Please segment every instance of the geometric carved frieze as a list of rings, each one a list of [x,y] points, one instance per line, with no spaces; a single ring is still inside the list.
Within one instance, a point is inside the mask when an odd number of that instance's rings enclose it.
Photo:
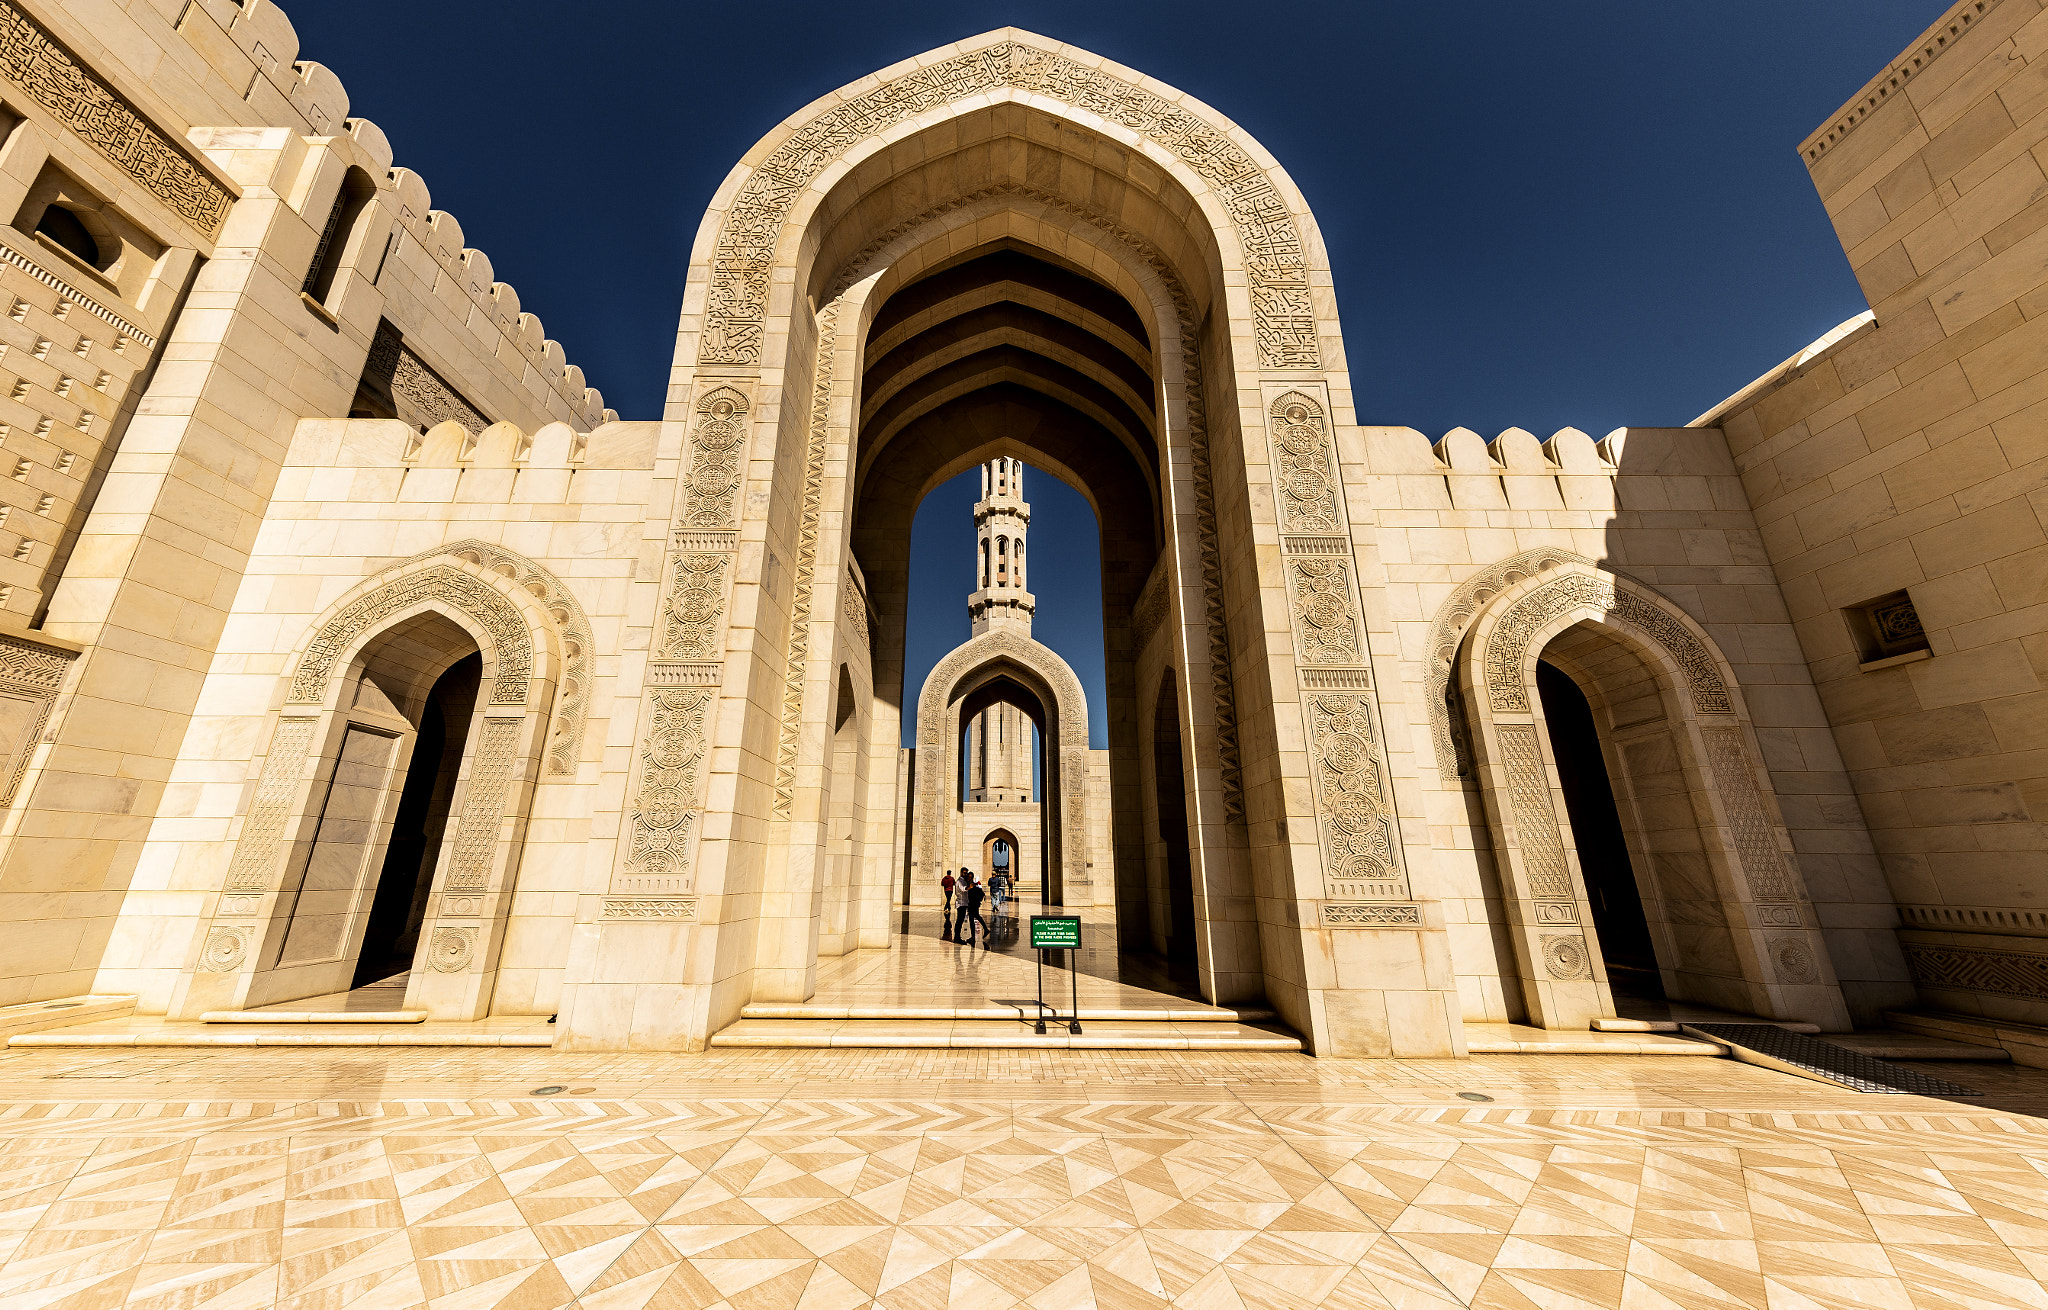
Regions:
[[[1277,187],[1255,159],[1224,132],[1139,85],[1048,51],[1010,41],[927,65],[842,102],[801,126],[749,173],[726,215],[715,247],[700,362],[756,365],[763,345],[769,283],[781,231],[798,196],[846,150],[934,108],[1008,88],[1035,93],[1087,110],[1155,142],[1203,178],[1213,191],[1243,248],[1260,367],[1318,369],[1321,358],[1308,282],[1307,251],[1298,225]]]
[[[10,246],[0,243],[0,260],[13,265],[31,277],[59,292],[60,297],[108,323],[124,335],[153,351],[159,341],[156,337],[131,323]]]
[[[680,554],[672,558],[670,587],[663,603],[662,629],[653,656],[662,661],[708,661],[718,656],[722,647],[726,581],[733,556],[719,554]]]
[[[1343,529],[1329,435],[1322,408],[1301,392],[1289,392],[1277,399],[1269,410],[1276,484],[1282,494],[1277,505],[1282,533],[1336,534]]]
[[[321,704],[337,658],[355,639],[392,614],[432,599],[447,602],[477,621],[491,635],[496,661],[490,704],[525,704],[534,663],[531,636],[520,612],[490,585],[453,566],[441,565],[404,575],[351,603],[324,626],[310,642],[293,679],[287,701],[293,704]]]
[[[708,390],[696,405],[696,420],[689,439],[689,466],[684,478],[684,506],[677,526],[698,531],[732,531],[737,529],[736,497],[740,486],[749,403],[744,393],[726,384]]]
[[[277,852],[293,810],[295,800],[312,743],[316,721],[311,719],[281,719],[273,736],[225,882],[225,890],[237,892],[262,892],[271,890]]]
[[[486,890],[499,840],[507,793],[511,790],[515,747],[524,723],[522,719],[486,718],[475,747],[444,889],[450,892],[478,892]]]
[[[1971,991],[2048,1002],[2048,954],[2033,954],[2010,950],[1905,941],[1902,945],[1914,979],[1922,986]]]
[[[1346,669],[1314,668],[1303,668],[1299,670],[1300,681],[1304,689],[1312,691],[1323,690],[1340,691],[1344,690],[1365,691],[1372,688],[1371,670],[1363,667]]]
[[[1753,898],[1760,901],[1791,901],[1798,897],[1776,836],[1775,827],[1766,813],[1751,769],[1742,731],[1734,727],[1711,727],[1701,729],[1713,777],[1729,822],[1737,855]]]
[[[211,237],[220,229],[233,196],[204,167],[82,63],[68,49],[13,3],[0,0],[0,72],[204,235]]]
[[[1535,900],[1567,900],[1573,897],[1571,878],[1550,789],[1533,725],[1498,725],[1502,769],[1506,776],[1515,835],[1528,885],[1526,895]]]
[[[1372,721],[1370,699],[1360,695],[1331,694],[1309,697],[1307,703],[1311,726],[1311,760],[1325,861],[1326,897],[1404,900],[1409,895],[1395,855],[1393,824],[1385,795],[1383,769]]]
[[[612,896],[604,898],[601,917],[606,920],[655,920],[659,919],[693,921],[697,918],[697,899],[693,897],[679,897],[657,898]]]
[[[1346,904],[1326,902],[1320,906],[1319,927],[1330,928],[1419,927],[1423,924],[1421,906],[1416,904],[1380,903]]]
[[[787,823],[792,818],[805,682],[808,674],[813,597],[822,514],[823,487],[840,301],[834,300],[817,314],[818,330],[798,529],[797,554],[785,664],[772,808],[773,819]],[[849,576],[842,589],[852,596]]]
[[[651,663],[647,666],[646,683],[650,686],[716,686],[722,683],[723,664],[706,662],[688,663],[663,662]]]
[[[626,873],[673,876],[686,891],[690,884],[690,838],[697,824],[699,801],[699,772],[707,751],[705,733],[715,692],[689,688],[658,688],[651,691],[651,723],[640,750],[641,777],[630,810]]]
[[[1334,558],[1297,558],[1286,561],[1286,570],[1292,596],[1296,651],[1302,664],[1357,664],[1361,658],[1356,610],[1347,563]]]

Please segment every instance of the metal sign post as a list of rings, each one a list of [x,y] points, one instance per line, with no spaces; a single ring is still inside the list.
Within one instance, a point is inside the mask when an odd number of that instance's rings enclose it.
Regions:
[[[1051,950],[1079,950],[1081,919],[1077,916],[1036,915],[1030,918],[1030,944],[1038,953],[1038,1017],[1035,1024],[1035,1033],[1041,1035],[1047,1033],[1043,980],[1046,953]],[[1078,1017],[1078,968],[1070,960],[1071,1012],[1063,1020],[1055,1009],[1051,1017],[1054,1023],[1065,1022],[1071,1034],[1080,1035],[1082,1030]]]

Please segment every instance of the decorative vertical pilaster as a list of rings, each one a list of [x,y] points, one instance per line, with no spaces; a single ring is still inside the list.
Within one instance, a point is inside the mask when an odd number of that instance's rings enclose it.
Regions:
[[[1298,388],[1279,395],[1268,407],[1272,465],[1289,603],[1294,660],[1309,748],[1324,870],[1319,925],[1331,928],[1422,926],[1421,908],[1409,902],[1410,888],[1402,863],[1384,747],[1372,693],[1374,686],[1356,586],[1357,566],[1345,516],[1327,406]]]
[[[666,901],[661,915],[643,914],[630,898],[645,895],[670,898],[695,891],[694,865],[704,799],[702,775],[709,752],[708,728],[722,674],[728,599],[737,551],[738,498],[743,479],[750,398],[738,383],[711,383],[694,405],[678,513],[671,530],[641,712],[642,736],[634,759],[621,858],[609,890],[625,900],[608,900],[602,914],[605,919],[694,918],[695,901]]]

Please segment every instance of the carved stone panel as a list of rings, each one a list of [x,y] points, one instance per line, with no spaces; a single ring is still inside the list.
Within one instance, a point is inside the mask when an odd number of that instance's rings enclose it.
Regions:
[[[1925,943],[1908,941],[1903,944],[1907,962],[1916,980],[1923,986],[1973,991],[2037,1001],[2048,1001],[2048,954],[2031,954],[2010,950]]]
[[[664,875],[677,879],[677,890],[692,890],[690,840],[697,826],[700,797],[699,773],[706,754],[705,730],[715,692],[692,688],[662,688],[651,692],[652,719],[639,753],[640,779],[630,807],[626,873]]]
[[[1541,938],[1542,954],[1546,972],[1551,978],[1562,980],[1583,980],[1591,977],[1591,961],[1584,937],[1579,935],[1546,935]]]
[[[398,419],[416,427],[429,428],[453,420],[472,436],[479,435],[492,421],[405,343],[401,331],[386,320],[380,320],[360,378],[360,386],[375,400],[389,406]]]
[[[662,660],[709,661],[722,653],[722,626],[726,602],[726,584],[732,557],[724,554],[679,554],[672,559],[670,585],[663,603],[661,635],[655,653]]]
[[[272,890],[279,846],[292,813],[316,726],[311,719],[283,719],[274,733],[226,880],[227,891],[261,892]]]
[[[219,231],[234,196],[225,186],[16,4],[0,0],[0,72],[167,206],[209,238]]]
[[[483,723],[473,755],[444,890],[451,892],[477,892],[487,890],[505,810],[505,801],[512,787],[517,739],[524,725],[519,719],[487,718]]]
[[[1727,686],[1710,654],[1690,629],[1665,609],[1624,588],[1618,588],[1610,577],[1574,572],[1536,588],[1516,602],[1494,627],[1484,654],[1485,681],[1490,704],[1495,711],[1524,712],[1530,709],[1529,682],[1523,669],[1533,635],[1560,616],[1583,608],[1639,629],[1662,647],[1678,666],[1698,712],[1725,714],[1733,711]]]
[[[1357,664],[1363,660],[1349,566],[1337,558],[1291,558],[1286,564],[1292,602],[1297,657],[1302,664]]]
[[[1325,895],[1332,899],[1407,899],[1408,891],[1394,852],[1395,838],[1368,696],[1335,694],[1312,696],[1307,703],[1311,726],[1311,766],[1316,790],[1325,864]]]
[[[730,386],[716,386],[698,401],[695,420],[689,439],[689,463],[684,482],[684,502],[679,525],[687,529],[729,531],[737,528],[736,498],[742,481],[748,404],[745,394]]]
[[[1339,533],[1343,527],[1330,434],[1321,405],[1298,391],[1281,396],[1269,410],[1275,483],[1280,494],[1276,500],[1282,533]]]
[[[453,974],[464,972],[471,963],[478,930],[472,926],[456,927],[437,927],[431,935],[427,953],[427,962],[430,969],[436,973]]]
[[[76,656],[71,652],[8,637],[0,637],[0,751],[0,789],[0,808],[14,802],[67,671]]]
[[[1574,895],[1568,865],[1546,772],[1533,725],[1501,725],[1497,730],[1513,822],[1515,843],[1519,848],[1529,896],[1537,900],[1572,900]]]
[[[1793,881],[1755,781],[1741,729],[1733,727],[1709,727],[1702,730],[1709,763],[1730,826],[1738,859],[1753,898],[1762,901],[1788,901],[1797,899]]]

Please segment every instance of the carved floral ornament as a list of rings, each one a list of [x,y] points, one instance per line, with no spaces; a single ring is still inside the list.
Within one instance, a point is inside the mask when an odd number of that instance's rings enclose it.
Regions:
[[[1180,105],[1105,71],[1019,41],[1006,41],[935,62],[839,103],[797,128],[747,176],[726,215],[714,253],[700,363],[756,365],[764,342],[768,290],[778,239],[796,203],[818,176],[862,142],[934,109],[1009,89],[1052,99],[1135,132],[1164,150],[1211,188],[1242,248],[1251,296],[1259,362],[1265,368],[1320,368],[1321,358],[1308,279],[1308,258],[1298,221],[1272,179],[1229,133]]]
[[[464,613],[485,630],[491,640],[495,665],[489,704],[518,705],[528,701],[535,657],[527,621],[517,608],[486,581],[451,564],[437,564],[403,574],[351,602],[318,630],[301,659],[286,700],[292,704],[322,704],[340,656],[401,612],[441,601]]]

